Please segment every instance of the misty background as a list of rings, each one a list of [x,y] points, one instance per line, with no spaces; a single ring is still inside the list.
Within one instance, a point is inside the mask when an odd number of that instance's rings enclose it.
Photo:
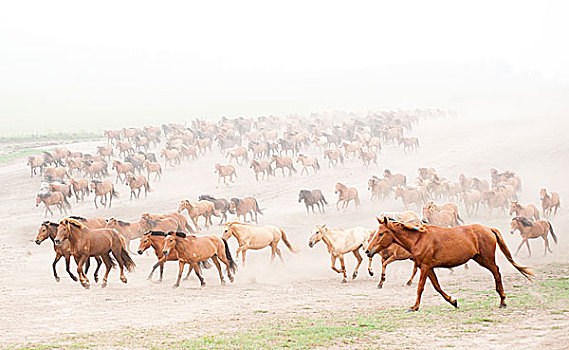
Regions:
[[[82,3],[71,1],[27,1],[0,4],[0,117],[6,122],[1,133],[110,128],[188,121],[197,118],[300,114],[339,110],[364,112],[380,109],[435,107],[457,109],[463,117],[531,120],[541,118],[566,119],[569,96],[569,51],[566,44],[568,5],[560,1],[515,1],[466,3],[453,1],[358,2],[352,3],[326,1],[273,3],[265,2],[218,2],[194,4],[183,2],[112,2]]]

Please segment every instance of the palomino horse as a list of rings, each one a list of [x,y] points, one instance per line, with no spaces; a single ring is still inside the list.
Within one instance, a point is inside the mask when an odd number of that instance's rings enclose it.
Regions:
[[[258,175],[262,172],[262,179],[265,179],[265,175],[267,179],[268,179],[270,175],[276,176],[275,175],[275,174],[270,163],[266,161],[251,160],[250,164],[250,168],[254,170],[256,180],[259,181]]]
[[[246,223],[246,217],[247,213],[251,216],[251,221],[255,220],[256,223],[258,223],[258,214],[264,215],[259,206],[257,200],[253,197],[247,197],[243,199],[235,198],[231,198],[229,205],[229,209],[228,209],[231,214],[236,214],[238,219],[241,216],[243,216],[243,219]],[[253,219],[253,214],[256,216]]]
[[[394,221],[384,217],[379,222],[379,226],[366,250],[366,254],[371,255],[384,249],[395,242],[410,252],[412,258],[421,270],[417,293],[416,303],[408,310],[413,311],[418,311],[427,276],[433,285],[445,300],[455,307],[458,307],[458,303],[443,291],[440,286],[436,275],[433,269],[437,267],[453,267],[461,265],[472,259],[492,273],[495,280],[496,290],[500,297],[500,307],[506,307],[505,296],[498,266],[495,261],[495,250],[497,244],[510,263],[525,277],[531,280],[533,275],[529,268],[518,265],[513,259],[509,250],[499,231],[496,229],[477,224],[448,228],[442,228],[430,225],[412,226],[398,221]]]
[[[57,274],[56,268],[57,264],[61,257],[64,257],[66,266],[66,270],[73,281],[77,281],[77,277],[70,271],[70,264],[71,250],[69,240],[65,239],[60,245],[55,245],[53,246],[56,256],[52,264],[53,273],[56,281],[57,282],[61,281]],[[39,245],[49,237],[53,243],[54,242],[59,224],[45,220],[41,225],[35,240],[35,244]],[[97,261],[97,268],[94,275],[95,281],[98,281],[98,271],[102,262],[99,257],[94,257]],[[86,273],[88,272],[89,266],[89,259],[86,263]]]
[[[54,243],[59,246],[65,239],[69,239],[72,254],[78,261],[77,273],[82,286],[88,289],[90,287],[88,278],[83,271],[83,266],[90,256],[100,256],[103,260],[106,266],[106,272],[103,281],[102,287],[106,286],[109,273],[114,264],[110,256],[110,251],[118,263],[120,268],[120,280],[124,283],[128,282],[123,272],[125,267],[130,272],[134,269],[135,265],[130,256],[123,245],[123,241],[120,236],[115,230],[106,228],[98,229],[89,229],[78,221],[70,218],[66,218],[59,223]]]
[[[547,192],[547,191],[544,187],[540,192],[540,196],[542,203],[542,210],[545,217],[550,217],[552,213],[553,209],[555,209],[554,215],[555,217],[560,206],[560,198],[559,194],[555,192],[551,192],[551,197]]]
[[[362,227],[356,227],[348,229],[335,229],[327,228],[326,225],[316,225],[310,237],[308,245],[312,248],[317,242],[322,241],[326,244],[328,252],[331,254],[331,269],[336,272],[343,274],[342,283],[347,283],[347,278],[344,260],[344,255],[348,253],[353,253],[357,260],[357,264],[352,275],[352,280],[357,277],[359,267],[363,259],[360,254],[360,248],[366,244],[369,238],[370,230]],[[341,269],[335,267],[336,259],[340,259]],[[369,262],[371,266],[371,258],[370,257]]]
[[[137,176],[133,174],[130,174],[126,176],[125,182],[131,189],[130,197],[131,201],[133,197],[133,194],[135,198],[140,198],[140,193],[142,192],[142,188],[144,188],[145,198],[147,197],[147,193],[151,191],[147,178],[143,175],[139,175]]]
[[[206,200],[211,202],[215,204],[214,205],[215,210],[221,215],[217,215],[215,211],[214,210],[214,215],[215,215],[221,218],[220,222],[219,224],[223,223],[224,220],[227,221],[227,211],[229,210],[230,204],[227,200],[222,198],[218,199],[217,199],[210,195],[200,195],[198,199],[199,200]]]
[[[179,263],[179,272],[175,287],[179,286],[185,263],[190,265],[190,272],[194,270],[201,283],[201,286],[205,286],[205,282],[200,273],[199,263],[212,259],[218,270],[222,286],[225,282],[219,260],[225,264],[227,268],[227,273],[230,283],[234,281],[232,274],[236,269],[236,265],[232,257],[226,240],[215,236],[208,236],[198,237],[191,235],[187,236],[183,233],[179,232],[170,232],[164,241],[163,254],[167,257],[175,250]]]
[[[61,213],[65,213],[67,216],[67,208],[71,208],[70,204],[64,194],[60,192],[50,192],[48,193],[38,193],[36,197],[36,207],[38,207],[40,203],[44,202],[45,208],[45,213],[44,217],[47,217],[48,210],[53,217],[53,213],[49,206],[56,205],[59,209]]]
[[[321,191],[319,190],[311,190],[313,191],[305,190],[300,190],[299,197],[298,201],[299,203],[304,200],[304,203],[306,207],[307,213],[309,213],[309,207],[311,207],[314,214],[314,205],[316,204],[318,208],[321,213],[325,213],[324,205],[329,203],[325,199]]]
[[[239,246],[236,251],[236,259],[241,251],[243,266],[245,265],[246,253],[247,249],[258,250],[271,246],[271,262],[275,259],[275,252],[283,262],[284,261],[282,257],[280,249],[277,247],[278,243],[282,240],[291,252],[296,253],[298,252],[290,243],[283,229],[271,225],[259,226],[254,226],[249,224],[238,222],[230,222],[225,224],[225,228],[222,235],[222,239],[226,241],[233,235],[236,239]]]
[[[205,221],[205,228],[209,227],[209,225],[213,225],[211,218],[212,214],[220,217],[222,215],[216,212],[214,203],[210,201],[206,200],[202,200],[195,202],[187,200],[182,200],[179,205],[178,212],[180,213],[184,210],[186,210],[194,225],[199,232],[200,228],[198,224],[198,220],[200,216],[204,217]]]
[[[234,166],[229,164],[230,165],[221,165],[220,163],[216,163],[215,165],[215,169],[214,173],[218,173],[218,184],[220,184],[220,181],[223,177],[223,180],[224,184],[228,185],[226,178],[229,177],[229,182],[234,182],[233,177],[237,178],[237,175]]]
[[[165,256],[163,252],[164,245],[167,234],[163,232],[159,231],[149,231],[142,236],[137,251],[139,255],[142,255],[148,248],[152,247],[158,260],[157,264],[154,264],[152,269],[147,279],[151,280],[153,274],[157,267],[160,267],[160,275],[159,282],[162,282],[163,278],[164,263],[167,261],[178,261],[178,256],[176,251],[172,251],[168,256]],[[206,268],[210,268],[208,261],[203,261],[199,263]],[[186,279],[188,278],[191,272],[191,268],[186,275]]]
[[[301,171],[301,176],[306,170],[307,176],[308,174],[308,167],[312,167],[314,171],[315,175],[320,168],[320,166],[318,160],[316,157],[311,157],[301,154],[300,153],[297,157],[297,163],[301,163],[303,167]]]
[[[519,230],[522,240],[516,251],[515,257],[525,242],[527,247],[529,256],[531,256],[531,249],[528,240],[541,237],[544,241],[544,257],[548,252],[553,253],[549,247],[548,234],[550,232],[556,245],[558,240],[554,232],[550,222],[543,220],[532,222],[524,217],[514,217],[511,222],[511,235],[517,230]]]
[[[298,171],[294,167],[292,159],[289,157],[284,156],[284,157],[273,155],[271,157],[270,163],[271,163],[275,162],[275,166],[274,171],[275,172],[280,168],[282,172],[283,177],[285,177],[285,168],[289,168],[289,176],[292,176],[293,171],[295,173]]]
[[[357,188],[353,187],[348,188],[347,186],[342,183],[338,182],[335,186],[335,194],[338,194],[338,200],[336,204],[337,210],[339,210],[339,203],[343,201],[343,209],[346,210],[348,205],[351,200],[353,200],[357,208],[361,203],[359,199]]]
[[[112,198],[118,198],[118,193],[114,189],[114,185],[110,181],[106,181],[92,180],[90,184],[90,189],[91,193],[94,193],[94,202],[96,209],[98,209],[97,198],[100,197],[100,203],[106,208],[108,201],[108,206],[110,209],[112,202]]]
[[[344,156],[343,154],[340,150],[336,149],[334,150],[325,150],[324,153],[324,158],[329,160],[328,166],[331,167],[336,167],[339,163],[344,164]]]
[[[532,220],[540,220],[539,212],[536,206],[531,204],[524,206],[515,201],[511,202],[509,215],[513,215],[515,213],[517,217],[523,217]]]

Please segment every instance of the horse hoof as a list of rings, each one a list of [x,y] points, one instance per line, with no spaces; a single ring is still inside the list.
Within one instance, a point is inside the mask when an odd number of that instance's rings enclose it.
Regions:
[[[221,285],[226,285],[226,284],[225,280],[221,280]]]
[[[382,289],[382,285],[380,284],[378,284],[377,288],[380,289]]]
[[[457,310],[458,308],[458,304],[457,300],[452,300],[451,298],[450,302]]]
[[[98,276],[94,276],[94,279],[95,283],[98,283],[99,279],[98,280]]]
[[[56,282],[60,282],[60,277],[55,277]]]
[[[86,289],[90,289],[90,285],[88,283],[84,283],[86,284],[83,284],[83,287]]]
[[[499,308],[506,308],[506,304],[500,304]]]
[[[74,276],[70,276],[73,281],[76,282],[79,280]]]
[[[374,276],[374,272],[372,271],[368,271],[368,272],[370,276]]]
[[[343,278],[341,283],[347,283],[347,281],[345,277],[344,280]]]
[[[125,283],[126,285],[127,281],[126,277],[121,277],[120,280],[124,283]]]
[[[201,284],[201,287],[205,287],[206,285],[205,281],[204,283],[203,281]]]
[[[103,282],[101,286],[101,288],[106,288],[107,284],[106,282]]]
[[[232,284],[234,282],[234,278],[232,277],[229,278],[229,279]]]
[[[419,310],[417,309],[416,309],[413,307],[410,308],[405,311],[407,313],[411,312],[415,312]]]

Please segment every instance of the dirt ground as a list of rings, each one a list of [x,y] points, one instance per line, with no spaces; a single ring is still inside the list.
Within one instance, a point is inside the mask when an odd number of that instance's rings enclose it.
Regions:
[[[567,129],[567,122],[558,120],[517,123],[511,120],[474,122],[464,119],[423,120],[409,135],[420,137],[421,147],[419,153],[407,154],[394,145],[385,146],[379,158],[379,167],[364,168],[359,160],[348,160],[345,165],[331,170],[320,156],[322,171],[316,175],[284,177],[279,172],[275,179],[256,182],[252,170],[245,166],[237,166],[238,180],[230,186],[218,185],[212,164],[227,160],[215,150],[206,156],[174,168],[167,168],[161,181],[151,181],[152,191],[146,199],[130,201],[128,187],[119,184],[120,199],[114,201],[111,209],[95,209],[91,197],[84,203],[77,204],[72,199],[73,215],[115,217],[129,221],[135,221],[143,211],[157,213],[176,211],[180,199],[196,199],[202,193],[226,198],[256,196],[265,214],[260,217],[260,224],[271,224],[283,227],[300,253],[292,254],[282,245],[285,262],[269,264],[270,251],[248,252],[246,268],[239,265],[235,283],[221,286],[215,269],[205,270],[206,287],[200,289],[198,279],[193,275],[177,289],[173,289],[178,264],[166,263],[164,282],[160,284],[145,279],[156,259],[152,253],[134,256],[137,271],[127,275],[128,285],[119,281],[117,271],[111,272],[108,288],[102,289],[97,284],[87,291],[67,277],[62,260],[57,268],[62,281],[56,284],[50,267],[54,256],[50,240],[38,246],[33,242],[39,226],[44,219],[44,209],[35,207],[34,197],[40,183],[39,177],[30,178],[24,159],[0,167],[0,298],[0,346],[35,343],[65,335],[167,326],[183,322],[188,337],[218,330],[229,331],[246,328],[256,322],[307,317],[313,315],[367,312],[384,309],[405,309],[415,301],[415,287],[402,286],[411,272],[412,262],[398,262],[389,266],[386,283],[381,291],[376,288],[380,267],[378,257],[374,261],[375,277],[366,274],[367,264],[361,264],[359,278],[342,285],[340,275],[330,270],[328,253],[321,242],[311,250],[306,243],[314,224],[325,223],[330,227],[375,226],[375,215],[383,211],[403,211],[403,204],[392,199],[382,202],[371,202],[366,180],[373,174],[381,175],[385,168],[406,174],[410,183],[415,181],[418,167],[435,167],[440,175],[456,180],[460,173],[489,179],[489,168],[511,169],[521,176],[523,183],[520,202],[539,204],[539,188],[546,187],[561,194],[562,210],[552,221],[560,240],[552,255],[543,258],[543,241],[532,240],[533,256],[529,259],[525,249],[516,257],[520,263],[537,267],[552,263],[569,264],[568,213],[565,202],[569,197],[565,173],[569,162],[569,143],[562,131]],[[541,343],[553,348],[567,347],[569,322],[556,320],[543,313],[520,310],[522,317],[519,321],[502,324],[484,333],[456,338],[454,345],[460,349],[475,343],[477,347],[529,348]],[[446,270],[439,270],[441,285],[452,295],[460,298],[460,289],[493,290],[493,281],[488,272],[472,263],[468,271],[458,267],[452,275]],[[509,216],[495,212],[492,216],[483,208],[477,217],[468,217],[463,209],[460,214],[470,223],[478,222],[500,229],[512,251],[520,241],[519,235],[509,235]],[[363,205],[356,210],[352,205],[345,211],[336,211],[333,189],[338,180],[358,188]],[[299,189],[321,189],[329,203],[325,214],[307,214],[303,204],[298,203]],[[526,284],[506,261],[501,253],[497,253],[507,293],[512,290],[512,283]],[[445,301],[427,284],[422,305],[443,305]],[[92,152],[101,141],[72,144],[70,149]],[[423,344],[418,342],[411,348],[432,348],[439,343],[433,332]],[[216,225],[199,233],[220,235],[221,227]],[[540,325],[537,331],[522,331],[526,325]],[[348,271],[353,269],[354,259],[347,257]],[[232,238],[230,244],[233,253],[237,247]],[[498,296],[488,295],[498,305]],[[306,153],[320,154],[315,148]],[[502,342],[497,346],[496,337],[502,337]],[[513,301],[508,307],[517,308]]]

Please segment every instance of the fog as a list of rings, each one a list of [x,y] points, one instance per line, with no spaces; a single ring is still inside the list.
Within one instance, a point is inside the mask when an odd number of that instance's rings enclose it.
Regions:
[[[74,2],[31,2],[3,3],[0,14],[0,117],[11,122],[3,132],[108,128],[204,118],[269,115],[306,114],[315,111],[343,110],[364,112],[377,109],[437,107],[458,109],[462,116],[481,118],[511,118],[564,117],[569,93],[569,52],[564,42],[569,25],[564,18],[568,6],[561,2],[479,2],[469,5],[449,1],[345,4],[328,2],[288,2],[284,5],[250,2],[193,5],[188,3],[98,2],[97,6]]]

